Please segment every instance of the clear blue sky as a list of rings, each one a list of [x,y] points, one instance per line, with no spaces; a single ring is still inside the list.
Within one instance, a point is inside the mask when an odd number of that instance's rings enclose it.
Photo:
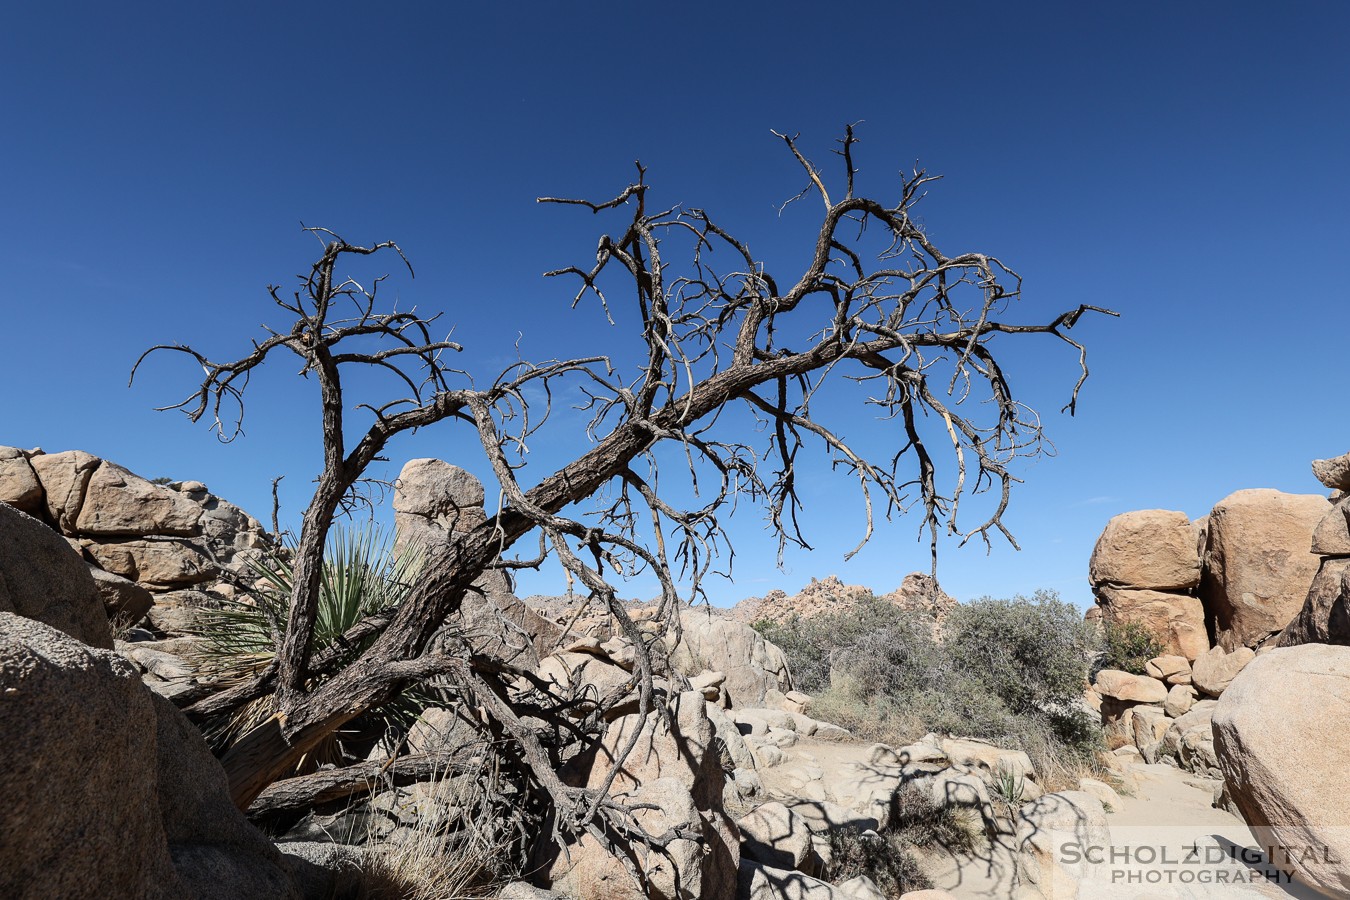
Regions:
[[[774,211],[803,181],[769,130],[798,131],[809,153],[823,159],[847,122],[861,121],[863,184],[888,197],[896,171],[917,161],[944,176],[922,208],[940,246],[996,253],[1024,275],[1027,320],[1087,302],[1119,309],[1122,319],[1085,322],[1092,372],[1076,418],[1058,415],[1074,360],[1046,344],[1015,359],[1013,389],[1042,412],[1059,456],[1027,466],[1008,519],[1024,551],[945,548],[939,578],[959,598],[1051,588],[1085,603],[1087,554],[1106,519],[1129,508],[1168,507],[1196,516],[1239,487],[1318,491],[1307,461],[1350,450],[1344,407],[1347,241],[1350,237],[1350,5],[1340,2],[838,4],[56,3],[10,5],[0,39],[0,292],[4,308],[0,444],[93,451],[149,476],[193,478],[265,518],[270,478],[285,473],[284,510],[296,517],[317,464],[315,391],[286,362],[255,378],[246,437],[226,447],[179,415],[151,411],[189,388],[192,367],[160,359],[128,390],[127,370],[146,345],[183,340],[217,356],[240,355],[263,322],[282,325],[263,289],[307,268],[317,250],[298,222],[327,226],[358,242],[398,239],[418,273],[390,283],[405,303],[443,312],[480,371],[509,358],[519,331],[526,356],[542,357],[626,335],[605,332],[593,310],[567,313],[568,286],[541,280],[543,270],[591,258],[598,230],[619,225],[533,203],[538,195],[612,196],[642,158],[659,198],[715,211],[765,256],[799,269],[800,222]],[[753,510],[733,521],[737,581],[713,589],[723,604],[832,573],[886,591],[927,561],[914,518],[892,523],[849,565],[841,559],[857,536],[857,505],[819,484],[805,513],[818,551],[790,556],[780,572]],[[414,455],[468,461],[463,430],[432,430],[392,446],[388,477]],[[523,590],[555,590],[541,578]]]

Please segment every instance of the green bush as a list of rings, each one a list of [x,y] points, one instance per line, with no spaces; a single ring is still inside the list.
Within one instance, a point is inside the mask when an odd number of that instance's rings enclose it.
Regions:
[[[784,651],[788,657],[796,687],[808,693],[818,692],[829,688],[834,656],[871,635],[883,633],[894,627],[908,624],[916,616],[892,603],[870,595],[861,599],[850,612],[804,619],[795,616],[783,623],[760,619],[751,626]]]
[[[1164,654],[1165,649],[1147,627],[1137,622],[1105,623],[1098,641],[1100,651],[1093,668],[1092,674],[1105,669],[1115,669],[1139,675],[1146,674],[1145,665],[1149,660]]]
[[[1043,775],[1059,770],[1069,782],[1074,771],[1088,764],[1102,743],[1100,728],[1079,704],[1094,649],[1094,636],[1077,609],[1051,592],[1042,591],[1030,598],[982,599],[956,607],[942,624],[940,638],[932,616],[872,598],[853,612],[754,626],[785,651],[798,688],[815,695],[813,714],[843,726],[866,738],[895,744],[911,742],[929,731],[981,738],[1028,752]]]
[[[1015,714],[1025,714],[1071,703],[1082,695],[1087,660],[1093,648],[1092,632],[1074,605],[1061,601],[1054,592],[1038,591],[1032,599],[1017,597],[1011,600],[982,599],[957,607],[947,621],[944,645],[958,667],[980,674],[980,679],[994,691]]]

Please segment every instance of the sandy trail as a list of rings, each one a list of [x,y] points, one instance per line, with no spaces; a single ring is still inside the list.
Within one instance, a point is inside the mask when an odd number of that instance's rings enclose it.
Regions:
[[[1131,770],[1139,787],[1108,814],[1112,848],[1099,855],[1103,864],[1090,867],[1078,882],[1076,891],[1062,889],[1044,894],[1029,886],[1015,886],[1014,838],[1006,837],[973,855],[956,855],[940,851],[929,851],[921,861],[933,883],[961,900],[1030,900],[1034,898],[1096,900],[1163,900],[1167,898],[1231,898],[1237,900],[1290,897],[1319,897],[1317,893],[1289,883],[1287,866],[1258,849],[1258,843],[1241,819],[1211,806],[1211,784],[1166,765],[1140,765]]]

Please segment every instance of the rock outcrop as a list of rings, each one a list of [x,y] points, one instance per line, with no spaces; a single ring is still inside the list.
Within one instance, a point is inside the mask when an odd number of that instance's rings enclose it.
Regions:
[[[1237,491],[1219,502],[1207,516],[1190,523],[1180,511],[1144,510],[1111,518],[1095,546],[1088,572],[1097,601],[1086,618],[1112,624],[1136,623],[1145,627],[1165,649],[1164,655],[1148,662],[1148,675],[1157,680],[1147,701],[1114,673],[1088,691],[1087,704],[1101,713],[1110,748],[1135,747],[1149,762],[1167,758],[1200,775],[1213,776],[1218,770],[1208,710],[1261,648],[1292,646],[1312,641],[1350,644],[1350,499],[1340,497],[1334,506],[1320,495],[1298,495],[1262,489]],[[1350,455],[1314,462],[1314,471],[1336,496],[1350,461]],[[1160,701],[1152,697],[1165,689]]]
[[[1100,586],[1095,589],[1104,621],[1115,625],[1138,624],[1146,628],[1164,649],[1165,653],[1193,660],[1210,646],[1202,602],[1197,597],[1147,589]]]
[[[1119,625],[1134,623],[1145,627],[1169,653],[1193,659],[1209,647],[1202,604],[1193,594],[1201,579],[1201,562],[1198,547],[1199,523],[1192,523],[1184,513],[1165,510],[1144,510],[1118,515],[1109,520],[1095,546],[1089,562],[1089,578],[1105,623]]]
[[[34,516],[42,516],[45,509],[44,492],[35,472],[23,450],[11,447],[0,447],[0,499],[17,509]]]
[[[247,559],[267,547],[270,539],[260,524],[237,507],[211,494],[201,482],[153,483],[112,462],[78,450],[55,453],[0,447],[0,501],[39,519],[68,541],[94,572],[106,613],[125,627],[159,611],[181,607],[183,589],[233,590],[218,583],[222,576],[251,580]]]
[[[691,608],[680,611],[681,631],[677,641],[668,642],[668,663],[679,673],[691,676],[706,670],[720,672],[726,677],[721,688],[732,705],[740,707],[762,707],[770,691],[787,692],[793,687],[786,657],[780,649],[750,627],[707,608]]]
[[[440,460],[425,458],[408,461],[395,482],[394,506],[397,536],[395,545],[402,549],[424,547],[454,539],[454,535],[466,533],[486,521],[484,485],[469,472]],[[541,657],[555,649],[562,630],[536,613],[516,597],[506,574],[499,569],[485,572],[464,595],[459,612],[446,624],[468,636],[476,651],[528,669],[538,665]]]
[[[1271,642],[1272,646],[1295,646],[1307,643],[1318,643],[1344,645],[1350,644],[1350,558],[1323,558],[1299,613]]]
[[[146,535],[191,536],[201,533],[202,509],[179,493],[154,484],[105,459],[93,471],[85,488],[84,497],[75,516],[75,533],[92,537],[113,537]]]
[[[114,652],[95,650],[41,623],[0,612],[0,681],[6,694],[0,706],[0,726],[4,732],[0,782],[7,797],[24,800],[0,807],[0,833],[7,835],[0,849],[0,895],[9,897],[96,896],[112,895],[175,898],[186,893],[172,864],[157,808],[154,748],[155,714],[150,697],[129,664]],[[78,787],[81,802],[72,802],[71,792]]]
[[[1213,715],[1215,749],[1231,799],[1263,845],[1290,848],[1289,859],[1301,880],[1333,897],[1350,895],[1350,806],[1345,789],[1344,735],[1350,726],[1350,648],[1320,645],[1273,649],[1254,659],[1234,680],[1219,701]]]
[[[1255,658],[1255,652],[1248,647],[1238,647],[1230,653],[1220,646],[1216,646],[1196,660],[1192,670],[1192,684],[1200,693],[1216,698],[1220,696],[1243,668]]]
[[[105,896],[166,898],[296,897],[278,852],[231,804],[224,773],[194,728],[170,704],[146,691],[131,664],[114,652],[90,647],[46,624],[0,612],[0,682],[4,691],[0,727],[6,737],[0,750],[0,788],[11,800],[0,813],[0,896],[19,898]]]
[[[1143,712],[1158,710],[1167,699],[1168,687],[1164,681],[1145,675],[1137,675],[1118,670],[1107,669],[1098,673],[1091,689],[1097,698],[1108,748],[1113,750],[1137,742],[1140,733],[1135,718]]]
[[[1200,591],[1210,615],[1214,616],[1215,641],[1229,651],[1241,646],[1255,647],[1285,627],[1301,609],[1321,560],[1311,552],[1312,536],[1331,506],[1321,495],[1293,495],[1267,489],[1241,490],[1218,502],[1210,514],[1207,564]]]
[[[111,649],[113,642],[102,599],[86,565],[68,543],[44,524],[8,505],[0,502],[0,611],[12,613],[47,624],[90,646]]]
[[[748,624],[763,620],[781,622],[796,618],[808,619],[827,614],[847,613],[873,595],[872,589],[859,585],[846,585],[835,575],[813,580],[797,594],[790,595],[781,590],[774,590],[762,597],[751,597],[739,602],[726,613],[730,618]],[[938,627],[957,604],[956,600],[945,593],[930,574],[915,572],[906,575],[898,588],[877,598],[901,608],[925,613],[933,617]]]
[[[762,865],[781,869],[801,871],[809,875],[817,874],[822,865],[814,846],[812,831],[805,818],[781,802],[771,801],[758,807],[738,820],[737,824],[742,840],[741,849],[743,858],[747,857]]]

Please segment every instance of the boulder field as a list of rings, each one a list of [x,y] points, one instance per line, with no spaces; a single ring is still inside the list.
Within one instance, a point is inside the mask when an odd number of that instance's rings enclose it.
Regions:
[[[1330,495],[1294,495],[1266,489],[1238,491],[1218,503],[1208,515],[1193,522],[1177,511],[1149,510],[1121,514],[1108,523],[1094,549],[1088,572],[1098,602],[1088,617],[1112,624],[1136,623],[1147,629],[1168,652],[1147,662],[1145,673],[1101,671],[1084,699],[1102,714],[1109,748],[1117,754],[1137,753],[1148,763],[1165,762],[1215,782],[1215,803],[1242,815],[1259,847],[1291,848],[1284,858],[1267,860],[1290,871],[1298,881],[1330,896],[1350,896],[1350,815],[1343,799],[1350,791],[1341,735],[1350,703],[1350,545],[1350,454],[1312,463],[1313,474],[1330,490]]]
[[[1231,494],[1199,521],[1165,509],[1127,513],[1108,522],[1088,564],[1099,620],[1144,625],[1164,649],[1138,672],[1100,670],[1082,699],[1100,712],[1108,744],[1097,777],[1047,778],[1023,752],[960,736],[931,734],[901,747],[864,741],[812,714],[813,699],[795,688],[785,654],[742,621],[705,609],[680,609],[673,629],[647,608],[634,611],[636,632],[619,630],[606,616],[564,617],[516,598],[505,576],[488,575],[450,628],[473,631],[476,651],[507,662],[584,715],[603,712],[601,738],[558,773],[569,787],[610,786],[611,795],[647,832],[669,837],[659,849],[580,838],[539,863],[532,880],[503,887],[502,898],[884,898],[868,877],[830,878],[840,834],[866,841],[887,830],[908,796],[961,813],[982,838],[975,851],[923,851],[919,861],[938,889],[904,894],[906,899],[1091,896],[1103,872],[1061,852],[1065,835],[1081,845],[1124,845],[1149,828],[1177,828],[1176,845],[1206,839],[1299,850],[1285,863],[1298,882],[1331,896],[1350,896],[1350,813],[1341,735],[1350,706],[1349,455],[1313,464],[1332,498],[1257,490]],[[90,454],[0,449],[0,725],[5,735],[0,780],[10,801],[0,817],[0,897],[328,898],[344,896],[367,847],[334,843],[355,813],[319,809],[271,840],[230,804],[224,771],[178,708],[211,687],[192,664],[190,623],[196,610],[235,597],[241,574],[273,541],[257,521],[195,482],[154,483]],[[460,468],[430,459],[410,462],[394,487],[399,542],[444,538],[485,519],[483,486]],[[425,815],[455,815],[425,782],[389,787],[370,801],[392,818],[377,839],[394,841]],[[453,704],[427,707],[399,750],[372,751],[369,766],[397,766],[403,753],[432,754],[457,745]],[[633,687],[637,637],[662,664],[650,712],[640,713]],[[892,600],[940,612],[944,594],[917,581]],[[804,600],[770,595],[746,608],[789,616]],[[826,578],[813,589],[839,606],[857,599]],[[1267,896],[1265,889],[1242,889],[1231,896]]]

